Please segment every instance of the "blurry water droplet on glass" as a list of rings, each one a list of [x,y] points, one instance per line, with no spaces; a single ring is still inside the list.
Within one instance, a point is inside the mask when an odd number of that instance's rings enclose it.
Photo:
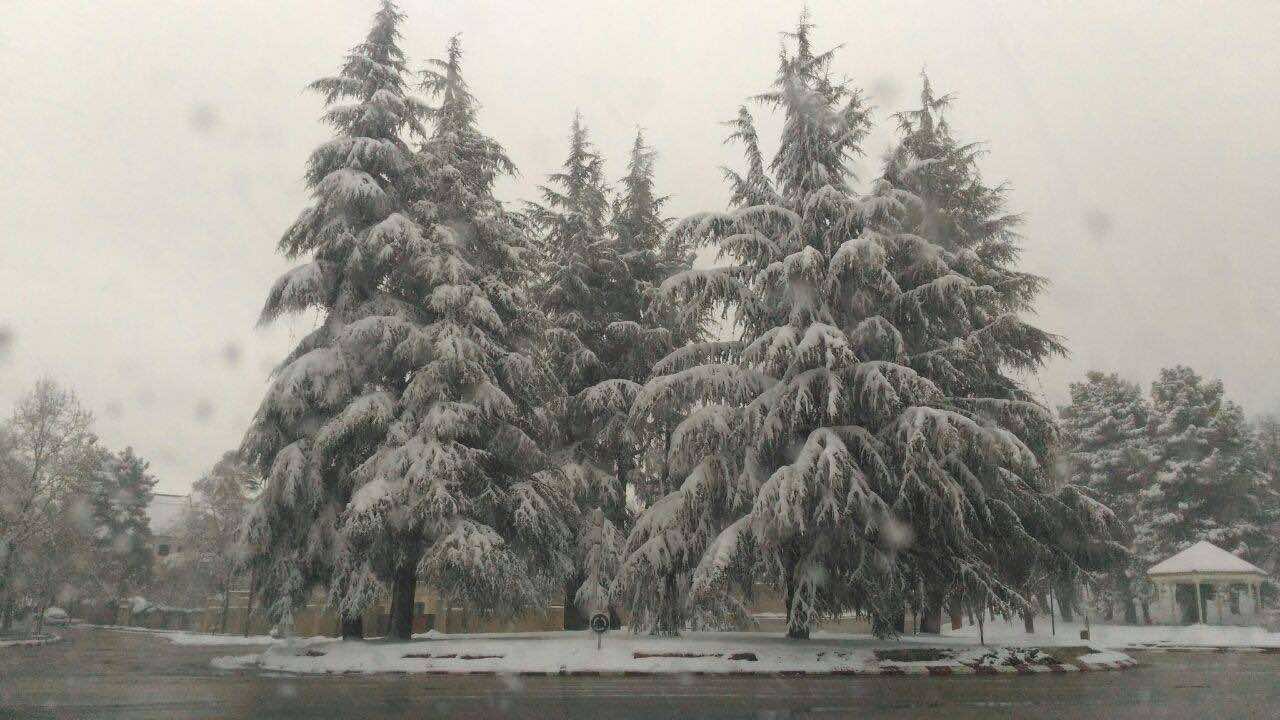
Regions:
[[[206,422],[212,417],[214,409],[212,405],[208,400],[203,399],[197,402],[195,410],[195,418],[199,421]]]
[[[897,100],[900,91],[898,83],[891,76],[880,76],[873,81],[870,86],[870,93],[874,101],[883,107],[891,107]]]
[[[220,123],[216,110],[211,106],[207,104],[198,104],[191,109],[188,118],[190,124],[193,130],[200,133],[211,133],[217,129]]]
[[[1086,212],[1084,220],[1088,231],[1095,240],[1100,240],[1106,237],[1110,234],[1113,222],[1111,216],[1101,209],[1094,208]]]
[[[106,413],[108,417],[117,418],[123,414],[123,404],[118,400],[111,400],[106,405]]]
[[[239,364],[241,356],[241,350],[238,344],[234,342],[228,342],[221,351],[221,356],[226,364],[233,367]]]

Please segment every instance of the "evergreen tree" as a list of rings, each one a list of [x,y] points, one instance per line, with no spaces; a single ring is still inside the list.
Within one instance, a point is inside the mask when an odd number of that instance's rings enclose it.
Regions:
[[[539,316],[524,288],[529,279],[528,242],[520,223],[493,196],[495,180],[515,169],[499,144],[478,130],[476,102],[462,76],[462,49],[456,37],[450,40],[445,57],[430,62],[422,89],[439,102],[425,113],[432,126],[416,155],[411,214],[423,235],[422,252],[409,260],[403,292],[419,300],[412,311],[418,323],[405,329],[395,355],[408,361],[404,387],[385,411],[387,432],[370,457],[353,472],[357,490],[343,518],[342,538],[351,552],[342,558],[330,601],[352,614],[364,610],[376,595],[376,578],[389,571],[393,578],[393,636],[409,638],[416,580],[430,582],[449,599],[458,599],[483,612],[511,613],[540,603],[571,568],[572,548],[568,523],[574,511],[571,497],[554,476],[537,472],[548,464],[536,443],[535,413],[545,382],[534,359]]]
[[[550,175],[547,184],[540,187],[541,203],[530,203],[528,214],[538,230],[539,280],[535,293],[546,316],[544,359],[552,385],[543,413],[543,441],[553,465],[552,471],[585,511],[575,522],[578,552],[575,573],[565,581],[565,628],[585,627],[584,616],[607,608],[606,594],[617,559],[619,528],[624,519],[625,489],[619,480],[617,445],[621,439],[607,410],[624,409],[634,395],[634,381],[615,375],[610,335],[625,306],[627,267],[620,256],[618,242],[609,229],[609,192],[604,179],[603,160],[591,143],[580,114],[575,114],[570,133],[569,153],[561,170]]]
[[[154,560],[151,548],[151,535],[147,511],[156,479],[147,472],[149,464],[128,448],[119,453],[102,453],[100,468],[93,478],[90,494],[90,500],[95,529],[95,565],[103,584],[118,599],[145,586],[151,580]]]
[[[1152,433],[1159,464],[1152,483],[1141,492],[1139,500],[1140,515],[1149,519],[1136,526],[1138,556],[1148,566],[1204,539],[1255,563],[1265,562],[1275,540],[1267,535],[1268,511],[1275,498],[1260,467],[1253,438],[1239,406],[1224,398],[1223,384],[1217,380],[1206,380],[1186,366],[1163,369],[1152,387]]]
[[[1112,510],[1123,527],[1132,528],[1140,522],[1138,514],[1138,497],[1149,478],[1149,470],[1154,458],[1154,449],[1148,435],[1151,409],[1138,385],[1124,380],[1117,375],[1093,371],[1088,373],[1085,381],[1070,384],[1071,403],[1059,409],[1064,429],[1064,445],[1072,482],[1082,487]],[[1135,600],[1139,598],[1146,567],[1130,556],[1131,561],[1119,565],[1099,580],[1102,591],[1119,600],[1130,623],[1136,623],[1138,618]]]
[[[1020,607],[1029,625],[1036,605],[1025,601],[1046,591],[1050,579],[1074,576],[1081,565],[1096,566],[1121,550],[1108,539],[1116,528],[1112,516],[1073,487],[1060,487],[1052,472],[1059,429],[1048,411],[1016,378],[1039,368],[1048,357],[1066,352],[1058,339],[1025,321],[1045,283],[1044,278],[1017,270],[1020,217],[1006,211],[1006,187],[986,185],[977,166],[982,147],[957,140],[945,116],[953,98],[935,93],[927,76],[923,76],[919,108],[896,114],[902,139],[886,163],[881,186],[873,189],[873,202],[891,202],[895,192],[907,193],[902,208],[885,227],[898,236],[888,247],[888,269],[902,294],[890,299],[883,314],[897,331],[907,365],[941,389],[949,404],[979,422],[1001,428],[1033,453],[1036,463],[1008,485],[987,485],[983,491],[997,515],[977,502],[968,529],[989,554],[984,558],[994,573],[1021,597],[991,590],[989,583],[954,561],[962,547],[939,552],[934,522],[925,497],[897,503],[924,510],[907,514],[914,535],[931,541],[912,545],[900,557],[908,588],[917,588],[910,601],[922,612],[922,628],[937,633],[944,604],[956,618],[966,606],[991,600]],[[1018,524],[997,517],[1003,505],[1010,509]],[[969,457],[970,468],[982,467],[982,458]],[[1030,543],[1016,537],[1025,532]]]
[[[339,535],[339,522],[356,487],[355,475],[391,430],[401,396],[410,389],[411,371],[421,365],[426,343],[418,267],[429,261],[431,247],[410,208],[418,170],[404,134],[421,135],[424,107],[407,92],[405,58],[397,43],[403,16],[390,0],[383,0],[365,40],[350,51],[338,73],[310,85],[326,99],[325,119],[336,134],[311,154],[305,179],[314,199],[285,233],[278,246],[287,257],[309,259],[277,280],[263,309],[261,323],[285,313],[317,310],[324,319],[280,365],[244,439],[241,455],[257,467],[266,482],[251,511],[246,538],[252,566],[272,621],[289,624],[293,609],[305,605],[313,588],[329,586],[335,564],[350,556]],[[345,637],[361,635],[357,604],[337,602]],[[355,585],[368,598],[375,577],[367,573]],[[329,587],[331,599],[350,596],[349,588]]]
[[[691,570],[690,603],[717,616],[741,613],[728,589],[749,584],[753,568],[785,590],[789,637],[805,637],[821,618],[849,610],[868,612],[878,631],[888,631],[911,581],[941,595],[923,600],[936,609],[958,592],[1009,606],[1025,607],[1003,556],[1017,546],[1043,564],[1071,561],[1056,536],[1066,518],[1093,523],[1106,514],[1077,493],[1053,494],[1043,468],[1055,430],[1050,414],[1001,371],[1034,367],[1058,347],[1052,338],[1017,319],[1040,280],[1008,271],[995,276],[1016,285],[999,291],[959,271],[979,272],[983,247],[951,247],[915,232],[927,207],[904,180],[929,163],[904,165],[899,179],[877,182],[868,198],[855,195],[850,164],[869,125],[860,94],[828,72],[833,53],[812,50],[810,23],[802,17],[773,89],[759,98],[785,115],[780,145],[766,175],[749,113],[740,113],[733,136],[747,146],[747,175],[731,175],[736,210],[690,217],[674,230],[714,243],[733,265],[678,274],[665,284],[665,291],[689,305],[730,307],[738,340],[690,345],[671,354],[638,397],[631,415],[636,424],[675,405],[687,415],[672,433],[670,459],[685,482],[645,511],[633,532],[619,590],[625,595],[649,574]],[[1011,241],[1000,233],[990,240],[995,267]]]

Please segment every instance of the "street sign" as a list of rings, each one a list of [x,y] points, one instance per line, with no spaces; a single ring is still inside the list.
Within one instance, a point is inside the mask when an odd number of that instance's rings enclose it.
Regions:
[[[609,628],[609,616],[605,613],[597,613],[592,616],[590,623],[591,630],[597,634],[597,646],[600,650],[603,634],[607,632]]]

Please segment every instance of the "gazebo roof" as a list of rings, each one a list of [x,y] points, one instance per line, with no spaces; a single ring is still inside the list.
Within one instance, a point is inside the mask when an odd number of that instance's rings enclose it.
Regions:
[[[1163,561],[1151,567],[1147,572],[1148,576],[1196,574],[1238,574],[1267,576],[1264,570],[1206,541],[1201,541]]]

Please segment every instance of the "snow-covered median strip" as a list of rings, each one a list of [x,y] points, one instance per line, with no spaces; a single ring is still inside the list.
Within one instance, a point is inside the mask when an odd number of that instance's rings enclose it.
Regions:
[[[60,641],[63,639],[59,636],[50,634],[45,636],[29,638],[4,640],[0,638],[0,648],[19,647],[36,647]]]
[[[93,626],[97,629],[155,635],[164,637],[174,644],[190,646],[229,646],[302,645],[320,642],[333,641],[334,637],[324,636],[300,637],[276,637],[265,635],[256,635],[248,636],[224,634],[200,633],[178,630],[166,630],[121,626]]]
[[[1136,663],[1127,656],[1086,647],[1038,649],[999,647],[925,647],[858,636],[826,637],[799,642],[751,633],[692,633],[679,638],[658,638],[620,633],[608,635],[598,650],[595,637],[583,631],[506,636],[488,635],[447,635],[406,642],[320,642],[294,646],[275,645],[261,654],[215,658],[214,666],[223,669],[255,669],[299,673],[373,673],[388,672],[453,674],[602,675],[699,674],[784,675],[827,674],[842,675],[879,675],[1026,674],[1126,668]]]
[[[1095,624],[1091,625],[1089,644],[1095,647],[1122,650],[1186,652],[1200,651],[1241,652],[1280,652],[1280,634],[1255,626],[1217,626],[1201,625],[1179,626],[1150,625],[1144,626]],[[1025,645],[1041,647],[1080,643],[1081,624],[1058,622],[1055,631],[1041,619],[1034,634],[1025,633],[1020,622],[1013,624],[994,622],[986,625],[986,642],[996,645]],[[942,642],[974,642],[977,638],[977,629],[969,627],[958,630],[947,630]]]

